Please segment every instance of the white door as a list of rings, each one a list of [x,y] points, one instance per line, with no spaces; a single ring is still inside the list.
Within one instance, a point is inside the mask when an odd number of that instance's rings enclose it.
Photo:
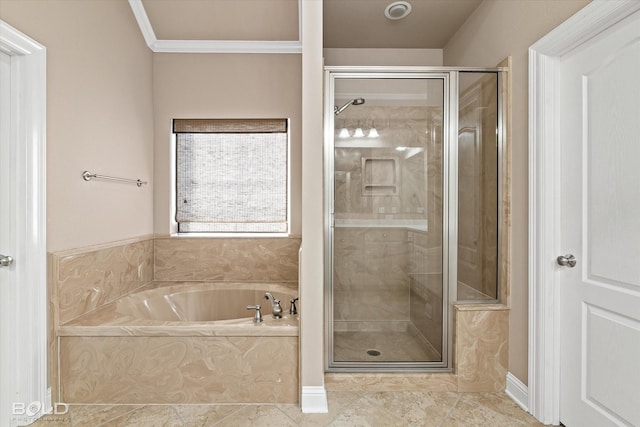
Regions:
[[[9,207],[14,203],[11,190],[12,172],[12,167],[10,159],[11,144],[10,146],[11,76],[11,59],[9,55],[0,52],[0,253],[0,257],[4,257],[4,264],[9,264],[10,256],[15,256],[15,234],[13,230],[15,226],[14,210]],[[14,308],[16,284],[15,269],[13,265],[3,265],[0,259],[0,373],[2,380],[0,386],[0,421],[4,421],[8,424],[16,390],[15,377],[12,372],[15,368],[13,361],[13,353],[7,350],[15,347],[15,336],[12,332],[12,324],[15,317]]]
[[[560,62],[560,153],[561,181],[557,183],[561,193],[560,255],[573,255],[577,265],[556,266],[560,289],[560,344],[560,421],[568,427],[640,426],[640,12],[636,12],[586,43]],[[558,264],[569,261],[560,259]]]
[[[47,360],[45,216],[45,106],[46,59],[44,47],[0,20],[0,254],[4,255],[0,260],[0,426],[12,427],[30,424],[51,407],[47,379]]]

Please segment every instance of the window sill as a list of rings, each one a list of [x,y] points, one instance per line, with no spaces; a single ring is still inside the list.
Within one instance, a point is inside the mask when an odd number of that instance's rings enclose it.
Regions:
[[[293,236],[289,233],[172,233],[169,238],[234,238],[238,239],[243,238],[289,238]]]

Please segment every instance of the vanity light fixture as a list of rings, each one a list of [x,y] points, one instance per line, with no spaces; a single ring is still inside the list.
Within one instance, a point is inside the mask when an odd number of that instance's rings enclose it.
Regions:
[[[355,130],[353,136],[355,138],[361,138],[365,136],[362,128],[358,126]]]
[[[410,14],[412,7],[410,3],[406,1],[397,1],[388,5],[385,9],[384,13],[386,18],[392,20],[399,20],[404,18]]]
[[[345,121],[339,131],[337,131],[337,137],[343,139],[352,137],[355,138],[362,138],[366,137],[371,138],[377,138],[381,137],[375,126],[375,124],[372,120],[372,126],[366,132],[361,125],[358,119],[357,124],[355,129],[348,127]]]

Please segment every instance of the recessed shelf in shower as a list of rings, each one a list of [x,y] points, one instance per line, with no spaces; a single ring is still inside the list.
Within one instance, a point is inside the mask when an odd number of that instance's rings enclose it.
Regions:
[[[368,196],[393,196],[398,195],[399,191],[400,171],[398,165],[398,157],[363,157],[362,160],[362,194]]]

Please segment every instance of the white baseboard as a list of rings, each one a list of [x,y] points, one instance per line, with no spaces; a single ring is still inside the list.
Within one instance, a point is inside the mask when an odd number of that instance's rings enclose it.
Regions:
[[[301,403],[301,409],[303,413],[328,413],[328,406],[326,392],[324,386],[302,386]]]
[[[529,402],[528,395],[528,387],[512,374],[508,371],[506,379],[506,388],[505,393],[510,397],[525,411],[529,412],[528,403]]]

